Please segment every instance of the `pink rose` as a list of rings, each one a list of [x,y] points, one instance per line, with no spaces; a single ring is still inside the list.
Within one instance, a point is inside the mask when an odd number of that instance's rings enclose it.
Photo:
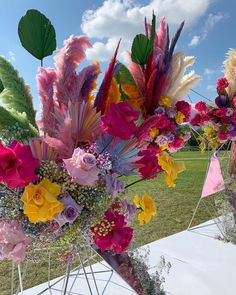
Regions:
[[[224,93],[226,88],[230,85],[229,84],[226,78],[221,78],[217,80],[217,90],[219,94]]]
[[[105,132],[112,136],[115,136],[125,140],[128,140],[133,135],[136,130],[136,126],[134,122],[134,121],[138,120],[139,116],[139,113],[132,108],[128,103],[129,102],[121,102],[116,104],[114,103],[111,104],[110,109],[108,114],[102,117],[102,127]]]
[[[0,144],[0,181],[6,184],[10,188],[21,188],[27,186],[31,181],[37,180],[37,176],[35,175],[35,171],[39,164],[39,160],[34,158],[31,151],[30,146],[22,144],[18,142],[14,141],[8,148]]]
[[[5,220],[0,223],[0,260],[7,258],[12,260],[18,263],[24,260],[26,252],[26,247],[31,243],[31,239],[27,237],[26,236],[23,231],[20,225],[15,221],[12,222],[10,221]]]
[[[81,185],[84,185],[93,186],[98,179],[99,170],[96,165],[96,159],[94,155],[86,152],[80,148],[76,148],[73,153],[72,158],[63,160],[65,164],[68,173],[72,178],[73,181]]]

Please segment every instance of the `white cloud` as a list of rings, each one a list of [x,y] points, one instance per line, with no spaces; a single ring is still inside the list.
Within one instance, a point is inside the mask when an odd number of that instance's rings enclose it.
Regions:
[[[197,46],[200,42],[200,36],[196,35],[194,35],[188,45],[189,47],[193,47]]]
[[[216,86],[214,85],[207,85],[207,90],[212,92],[215,91],[216,91]]]
[[[11,62],[14,62],[16,59],[16,54],[14,52],[10,51],[8,51],[7,56],[8,56],[8,60]]]
[[[204,71],[203,75],[204,73],[204,75],[209,76],[217,72],[215,69],[205,68]]]
[[[218,23],[222,20],[229,18],[229,16],[228,14],[224,14],[220,12],[216,13],[218,14],[214,14],[210,13],[207,18],[201,30],[201,31],[200,35],[194,35],[188,45],[190,47],[194,47],[198,45],[204,40],[207,38],[209,31],[211,31],[216,25]]]
[[[211,0],[158,0],[152,0],[146,5],[142,5],[134,0],[105,0],[101,6],[95,9],[88,10],[83,14],[81,29],[89,37],[99,39],[94,45],[94,48],[88,50],[90,59],[96,57],[97,59],[108,60],[112,55],[118,39],[122,37],[121,49],[120,51],[121,57],[124,57],[124,49],[130,49],[131,41],[137,33],[144,33],[144,19],[146,15],[149,21],[150,21],[153,9],[157,17],[165,16],[169,25],[172,30],[177,28],[184,19],[187,27],[194,24],[203,16],[204,16],[211,2]]]

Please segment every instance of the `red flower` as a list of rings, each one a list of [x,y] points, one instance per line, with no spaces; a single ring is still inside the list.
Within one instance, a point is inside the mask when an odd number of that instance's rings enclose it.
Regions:
[[[161,170],[161,168],[159,165],[158,167],[157,154],[160,151],[159,148],[155,149],[148,148],[148,149],[141,151],[138,154],[138,156],[142,156],[142,158],[138,161],[137,162],[141,167],[139,168],[139,172],[140,172],[143,178],[147,178],[152,179],[156,177],[156,173]]]
[[[187,122],[189,119],[191,112],[191,107],[189,103],[185,101],[178,101],[175,106],[176,106],[177,111],[179,111],[185,115],[184,122]]]
[[[212,113],[213,115],[219,118],[221,118],[225,117],[227,112],[227,108],[223,107],[224,108],[218,108],[213,110]]]
[[[24,187],[34,180],[37,180],[37,176],[35,175],[35,171],[39,164],[39,160],[35,159],[32,154],[30,147],[27,145],[22,144],[18,142],[14,141],[8,148],[0,144],[0,181],[6,184],[10,188],[20,188]]]
[[[197,114],[191,119],[190,124],[194,126],[200,126],[202,121],[202,118],[200,114]]]
[[[169,148],[170,152],[174,152],[178,150],[183,147],[185,143],[183,138],[176,135],[175,134],[175,139],[171,142],[169,144]]]
[[[232,105],[235,109],[236,107],[236,98],[235,96],[232,100]]]
[[[110,109],[108,114],[102,117],[102,127],[104,131],[113,136],[115,136],[125,140],[127,140],[133,135],[136,130],[136,126],[134,122],[134,121],[138,120],[139,116],[139,113],[132,108],[127,102],[121,102],[116,104],[114,103],[111,104]]]
[[[229,132],[225,131],[227,132],[219,131],[218,134],[218,136],[221,141],[225,141],[228,140],[230,135]]]
[[[221,78],[217,80],[217,89],[218,93],[224,93],[225,89],[229,86],[229,84],[226,78]]]
[[[126,226],[125,217],[124,215],[117,213],[119,212],[106,211],[104,220],[100,223],[90,229],[94,235],[94,241],[97,246],[103,251],[110,250],[120,254],[121,253],[127,250],[132,239],[133,235],[133,229]]]
[[[236,124],[236,113],[235,111],[231,117],[231,121],[235,124]]]
[[[199,101],[201,102],[196,103],[195,105],[195,109],[201,112],[207,112],[208,110],[208,108],[205,102]]]

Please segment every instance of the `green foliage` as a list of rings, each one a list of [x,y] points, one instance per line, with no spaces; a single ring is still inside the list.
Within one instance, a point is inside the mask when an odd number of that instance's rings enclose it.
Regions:
[[[4,140],[9,140],[9,141],[14,138],[15,139],[19,141],[22,141],[28,138],[33,137],[38,135],[38,133],[35,127],[30,124],[27,118],[25,113],[20,113],[12,109],[8,110],[0,106],[0,137]]]
[[[142,65],[146,64],[147,60],[150,55],[152,51],[152,48],[150,43],[148,37],[142,34],[138,34],[134,39],[132,44],[131,55],[132,61],[140,65]]]
[[[117,64],[118,66],[118,70],[115,75],[115,79],[116,79],[118,83],[123,84],[127,84],[136,85],[136,84],[132,75],[127,67],[123,64],[118,62]]]
[[[136,35],[133,41],[131,51],[131,55],[132,61],[142,66],[146,64],[149,57],[152,53],[154,45],[155,36],[156,32],[156,17],[154,13],[153,12],[152,25],[150,39],[146,36],[142,34],[140,34]]]
[[[4,87],[1,80],[0,81],[0,94],[4,89]]]
[[[40,60],[47,56],[51,55],[56,48],[56,35],[55,30],[49,19],[43,14],[36,10],[32,9],[27,11],[26,15],[22,17],[19,23],[18,28],[18,33],[22,46],[35,57]]]
[[[121,94],[121,100],[124,101],[129,99],[129,98],[124,92],[122,88],[122,85],[126,84],[130,84],[135,86],[136,84],[132,75],[127,67],[121,63],[118,62],[118,70],[115,75],[116,82],[117,82],[119,86],[119,90]]]
[[[23,79],[19,77],[18,72],[14,68],[11,63],[2,57],[0,57],[0,80],[2,81],[4,88],[0,95],[0,101],[4,104],[7,109],[13,109],[19,113],[25,113],[28,121],[34,126],[36,127],[35,116],[36,113],[33,107],[32,97],[29,90],[28,86],[25,84]]]

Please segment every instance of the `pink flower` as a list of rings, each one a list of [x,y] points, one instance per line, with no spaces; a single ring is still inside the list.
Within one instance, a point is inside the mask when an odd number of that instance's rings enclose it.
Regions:
[[[39,160],[34,158],[31,151],[30,146],[22,144],[18,142],[14,141],[8,148],[0,144],[0,181],[6,184],[10,188],[21,188],[27,186],[31,181],[37,180],[37,176],[35,175],[35,171],[39,164]]]
[[[184,122],[187,122],[189,120],[191,112],[191,107],[189,103],[185,101],[178,101],[175,106],[176,106],[177,111],[178,111],[184,114],[185,115]]]
[[[136,126],[134,122],[134,121],[138,120],[139,116],[139,113],[132,108],[128,103],[129,102],[121,102],[116,104],[114,103],[111,104],[110,109],[108,114],[102,117],[102,127],[104,131],[112,136],[115,136],[125,140],[127,140],[133,135],[136,130]]]
[[[196,103],[195,105],[195,109],[199,111],[200,112],[207,112],[208,110],[208,108],[205,102],[199,101],[201,102]]]
[[[103,251],[109,250],[115,252],[119,254],[127,250],[132,239],[133,235],[133,229],[126,226],[125,216],[116,212],[106,211],[104,220],[99,224],[91,228],[94,235],[94,241],[97,246]]]
[[[183,138],[176,135],[175,134],[175,139],[171,142],[169,144],[169,150],[170,152],[174,152],[180,149],[184,146],[185,143]]]
[[[5,220],[0,223],[0,258],[1,260],[7,258],[12,260],[18,263],[24,260],[26,252],[26,247],[31,243],[31,239],[27,237],[26,236],[23,231],[20,225],[15,221],[12,222],[10,221]]]
[[[158,149],[149,149],[151,148],[138,152],[138,156],[143,157],[136,163],[140,165],[139,171],[141,174],[143,178],[147,178],[152,179],[156,177],[157,172],[161,170],[161,169],[158,165],[157,157],[157,153],[160,151],[158,147]]]
[[[229,86],[229,84],[226,78],[221,78],[217,80],[217,89],[218,93],[224,93],[225,89]]]
[[[68,173],[72,178],[73,181],[81,185],[84,185],[93,186],[98,179],[99,170],[96,165],[96,159],[94,155],[90,153],[88,153],[83,150],[79,148],[76,148],[73,153],[72,158],[63,160],[65,164]]]

